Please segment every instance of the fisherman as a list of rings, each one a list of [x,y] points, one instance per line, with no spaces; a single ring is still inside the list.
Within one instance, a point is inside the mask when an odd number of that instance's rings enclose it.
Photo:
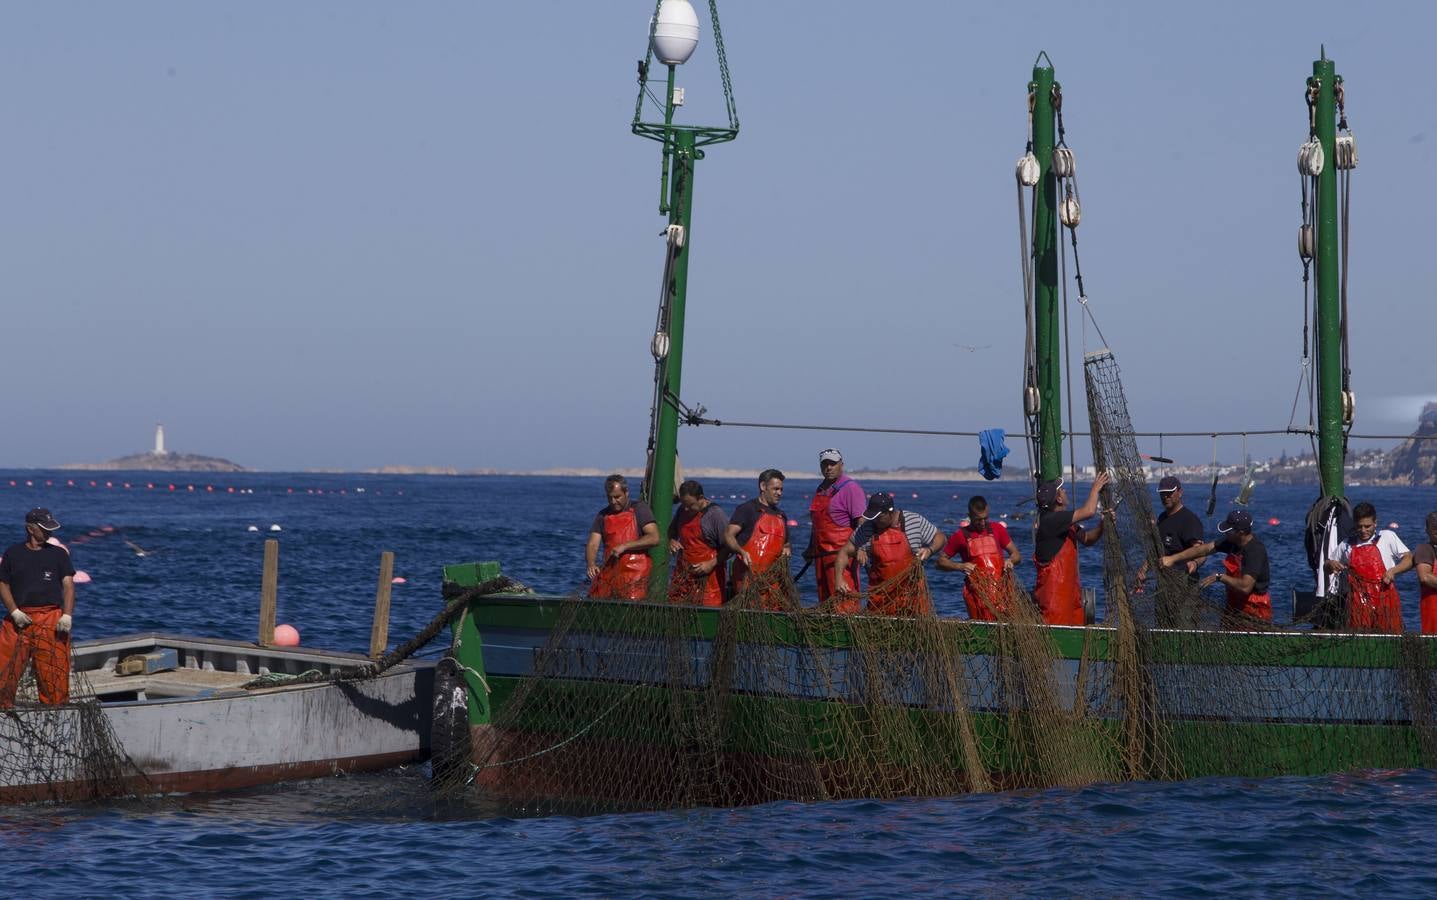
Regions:
[[[1203,525],[1197,514],[1183,504],[1183,487],[1177,476],[1167,475],[1159,481],[1158,494],[1163,510],[1157,517],[1157,530],[1160,538],[1162,555],[1174,555],[1204,541]],[[1196,597],[1186,596],[1176,579],[1166,590],[1160,578],[1156,602],[1156,613],[1160,627],[1195,627],[1197,609],[1188,608]],[[1195,589],[1200,580],[1197,563],[1192,561],[1173,568],[1186,570],[1186,583]],[[1146,574],[1146,561],[1138,572],[1140,584]]]
[[[1036,495],[1039,517],[1036,531],[1034,558],[1037,574],[1034,597],[1046,623],[1058,625],[1085,625],[1086,617],[1082,596],[1077,553],[1078,546],[1091,546],[1102,538],[1106,514],[1093,529],[1083,529],[1077,524],[1098,515],[1099,492],[1111,479],[1105,471],[1094,480],[1085,503],[1075,510],[1069,510],[1067,492],[1061,479],[1046,480],[1038,485]]]
[[[1003,523],[990,521],[988,503],[983,496],[973,496],[968,503],[968,520],[949,537],[939,554],[935,565],[941,570],[966,573],[963,594],[970,620],[994,621],[1011,615],[1011,584],[1007,576],[1021,560],[1021,555]]]
[[[759,496],[736,507],[724,532],[724,543],[732,555],[731,596],[739,596],[750,573],[757,574],[766,572],[781,558],[785,567],[792,554],[786,516],[778,505],[782,498],[785,476],[780,470],[769,468],[758,475]],[[779,585],[774,584],[765,588],[758,601],[763,609],[778,610],[787,607]]]
[[[1335,556],[1327,560],[1326,568],[1329,573],[1347,572],[1348,596],[1348,627],[1355,631],[1371,631],[1397,634],[1403,631],[1400,596],[1393,582],[1396,576],[1413,568],[1414,559],[1407,547],[1393,531],[1377,529],[1377,511],[1370,502],[1360,502],[1353,507],[1353,531],[1337,548]]]
[[[866,503],[864,491],[858,483],[844,475],[844,460],[839,450],[830,448],[819,453],[819,465],[823,480],[815,491],[810,507],[812,527],[809,546],[803,557],[814,565],[819,603],[823,602],[836,593],[843,592],[846,596],[840,612],[857,612],[856,599],[847,599],[858,590],[858,566],[867,563],[862,553],[847,567],[838,572],[831,563],[861,520]]]
[[[1437,563],[1437,510],[1427,515],[1425,523],[1427,541],[1417,546],[1414,550],[1412,556],[1418,576],[1420,589],[1420,608],[1421,630],[1424,634],[1437,633],[1437,571],[1433,571]]]
[[[46,705],[64,705],[69,699],[70,644],[74,598],[74,569],[67,550],[49,540],[60,525],[46,508],[35,508],[25,515],[26,541],[11,545],[0,559],[0,597],[9,615],[0,623],[0,708],[13,708],[18,685],[27,665],[33,658],[39,702]]]
[[[1226,588],[1226,604],[1223,626],[1227,628],[1243,628],[1245,618],[1269,622],[1273,619],[1269,593],[1270,569],[1267,550],[1263,542],[1252,533],[1252,516],[1244,510],[1232,510],[1217,528],[1223,536],[1219,541],[1200,543],[1178,553],[1161,557],[1161,564],[1166,567],[1202,559],[1216,553],[1225,553],[1224,572],[1210,575],[1200,581],[1199,587],[1204,589],[1220,580]]]
[[[646,598],[652,563],[647,551],[659,543],[660,537],[656,521],[649,507],[641,501],[630,501],[627,479],[614,473],[605,479],[605,491],[609,503],[594,517],[586,548],[587,569],[591,584],[589,596],[595,598],[639,600]],[[603,564],[598,563],[601,542],[604,549]]]
[[[706,497],[701,483],[695,480],[686,480],[678,487],[679,508],[669,526],[670,550],[675,559],[669,594],[671,602],[689,602],[706,606],[719,606],[723,604],[725,580],[721,557],[725,555],[724,535],[729,523],[724,511]]]
[[[866,550],[869,561],[869,586],[868,611],[873,614],[910,616],[930,614],[934,610],[921,566],[944,545],[945,536],[926,518],[915,512],[896,509],[891,496],[881,491],[870,496],[859,525],[840,548],[832,565],[835,584],[860,549]],[[856,600],[842,603],[843,612],[856,605]],[[913,577],[911,582],[901,577],[911,572]]]

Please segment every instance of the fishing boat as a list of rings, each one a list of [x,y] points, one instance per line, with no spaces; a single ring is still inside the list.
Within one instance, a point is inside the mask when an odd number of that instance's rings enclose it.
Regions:
[[[436,778],[527,809],[593,809],[745,804],[770,800],[933,795],[967,790],[1213,775],[1262,776],[1437,764],[1432,672],[1437,644],[1423,635],[1342,631],[1315,557],[1312,590],[1294,602],[1294,625],[1220,621],[1213,617],[1160,623],[1153,595],[1140,593],[1133,572],[1157,566],[1149,494],[1111,349],[1084,359],[1095,462],[1117,473],[1103,503],[1128,525],[1105,535],[1102,622],[1052,626],[1017,613],[1000,621],[840,614],[809,608],[776,611],[733,603],[715,609],[666,602],[667,542],[654,548],[650,600],[634,602],[506,592],[497,563],[466,563],[445,569],[446,590],[464,608],[453,624],[453,648],[436,670],[433,746]],[[678,422],[705,421],[679,400],[693,174],[703,144],[732,139],[738,131],[714,2],[709,9],[731,123],[724,129],[675,124],[675,73],[698,41],[698,18],[687,0],[660,0],[655,11],[633,130],[663,145],[664,280],[653,350],[656,368],[646,495],[663,534],[670,520]],[[1021,208],[1033,211],[1024,267],[1029,346],[1023,398],[1036,479],[1063,476],[1062,397],[1062,228],[1068,228],[1079,292],[1076,231],[1080,219],[1073,156],[1063,137],[1060,84],[1045,53],[1035,62],[1027,89],[1029,131],[1017,172]],[[1338,530],[1346,436],[1353,417],[1343,346],[1345,287],[1338,184],[1356,165],[1355,143],[1345,129],[1340,76],[1324,51],[1306,83],[1309,130],[1299,167],[1312,203],[1299,239],[1314,278],[1317,429],[1322,482],[1315,541],[1324,548]],[[640,121],[654,57],[668,69],[661,123]]]
[[[147,633],[75,643],[73,649],[72,702],[58,708],[24,704],[0,714],[0,803],[83,800],[155,794],[222,791],[285,781],[385,769],[427,757],[433,663],[418,660],[393,666],[370,678],[332,678],[372,663],[363,655],[301,648],[269,647],[241,641]]]

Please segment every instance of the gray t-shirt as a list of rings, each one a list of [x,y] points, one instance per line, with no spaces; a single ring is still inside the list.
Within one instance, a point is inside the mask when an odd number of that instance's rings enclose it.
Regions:
[[[909,511],[899,510],[900,526],[904,529],[911,551],[916,552],[924,547],[930,546],[937,531],[936,526],[920,514]],[[862,521],[850,537],[856,548],[867,550],[874,534],[873,521]]]

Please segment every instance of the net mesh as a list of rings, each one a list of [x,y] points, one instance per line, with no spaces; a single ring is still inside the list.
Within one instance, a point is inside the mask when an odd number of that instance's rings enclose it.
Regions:
[[[803,607],[785,565],[751,578],[730,602],[716,610],[687,605],[692,589],[639,602],[539,597],[492,613],[498,636],[485,682],[493,717],[469,727],[464,763],[443,767],[437,788],[479,796],[527,813],[734,805],[771,801],[945,795],[960,792],[1219,775],[1262,776],[1437,765],[1432,640],[1420,636],[1330,633],[1227,616],[1222,598],[1205,595],[1187,573],[1159,568],[1159,535],[1115,360],[1106,352],[1088,356],[1085,369],[1094,458],[1114,475],[1104,497],[1104,598],[1100,627],[1045,627],[1032,598],[1010,574],[985,586],[996,623],[935,618],[923,602],[923,567],[915,565],[860,598],[860,615]],[[481,633],[490,625],[482,602],[472,609]],[[524,638],[526,608],[534,625]],[[873,615],[877,607],[906,613]]]

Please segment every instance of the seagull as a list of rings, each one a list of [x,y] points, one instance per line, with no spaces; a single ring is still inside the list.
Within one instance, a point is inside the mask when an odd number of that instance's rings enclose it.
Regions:
[[[992,347],[992,344],[977,346],[972,345],[954,344],[952,345],[966,352],[975,352],[979,350],[988,349]]]
[[[124,543],[134,552],[137,557],[145,557],[154,552],[143,548],[131,541],[125,539]]]

